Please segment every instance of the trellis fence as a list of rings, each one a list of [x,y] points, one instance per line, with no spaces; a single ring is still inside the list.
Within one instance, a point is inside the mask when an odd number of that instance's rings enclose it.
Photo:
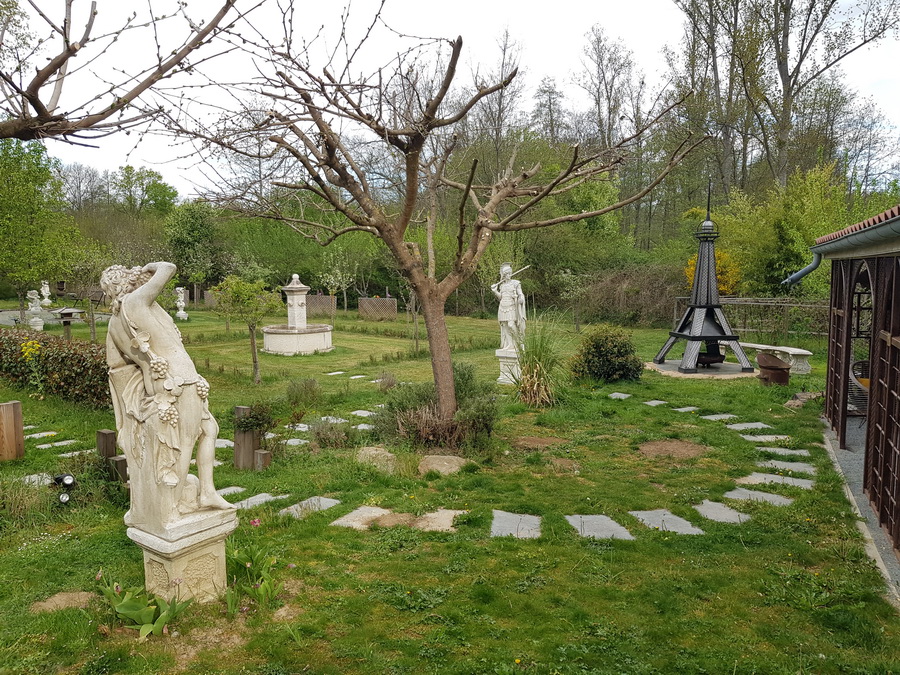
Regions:
[[[336,311],[336,296],[330,295],[306,295],[307,311],[307,317],[330,317],[334,315]]]
[[[825,337],[828,333],[829,304],[823,303],[799,300],[792,298],[747,298],[725,297],[720,300],[725,314],[732,328],[738,335],[758,333]],[[673,325],[682,317],[689,304],[689,297],[676,297],[673,312]]]
[[[397,318],[397,300],[394,298],[377,298],[359,298],[358,304],[359,318],[373,320],[392,320]]]

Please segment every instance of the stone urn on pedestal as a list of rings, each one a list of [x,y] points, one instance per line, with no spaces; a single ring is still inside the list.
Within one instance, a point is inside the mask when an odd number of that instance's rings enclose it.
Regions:
[[[31,290],[26,293],[26,297],[29,302],[28,312],[31,316],[28,323],[31,329],[35,331],[42,331],[44,327],[44,321],[41,315],[42,309],[40,296],[37,290]]]
[[[185,293],[186,289],[183,287],[176,287],[176,303],[177,311],[175,317],[179,320],[187,320],[189,317],[185,310],[186,302]]]
[[[262,329],[264,334],[264,352],[290,356],[327,352],[332,350],[332,326],[324,324],[307,324],[307,315],[306,296],[311,288],[300,282],[298,274],[294,274],[290,283],[282,288],[287,298],[288,321],[286,325],[267,326]]]

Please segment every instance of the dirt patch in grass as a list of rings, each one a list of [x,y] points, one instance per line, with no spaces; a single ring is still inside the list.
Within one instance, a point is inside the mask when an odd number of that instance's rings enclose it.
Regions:
[[[653,441],[642,444],[638,449],[643,456],[648,457],[668,456],[680,459],[685,459],[699,456],[709,451],[708,447],[691,442],[671,439],[659,441]]]
[[[93,598],[99,597],[95,594],[90,592],[79,591],[77,592],[60,592],[42,601],[34,603],[31,607],[31,611],[35,613],[53,611],[71,608],[87,608]]]
[[[182,635],[168,641],[168,646],[172,651],[178,665],[178,671],[184,671],[196,658],[201,651],[213,650],[224,655],[233,650],[239,650],[248,641],[241,631],[242,621],[237,620],[227,625],[221,625],[192,629],[188,635]]]
[[[575,460],[564,458],[551,458],[551,464],[559,473],[578,473],[580,470],[580,466]]]
[[[517,438],[512,441],[513,447],[522,450],[543,450],[565,442],[563,439],[551,437],[544,437],[526,436]]]

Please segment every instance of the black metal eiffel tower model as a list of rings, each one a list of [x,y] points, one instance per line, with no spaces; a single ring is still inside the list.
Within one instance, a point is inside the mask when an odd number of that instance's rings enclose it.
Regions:
[[[700,243],[689,307],[660,351],[653,359],[654,363],[661,364],[665,362],[665,356],[678,339],[688,340],[678,371],[684,373],[696,373],[698,364],[706,366],[724,361],[723,345],[732,349],[741,366],[741,372],[754,372],[753,368],[724,314],[719,299],[714,242],[719,235],[717,225],[710,219],[709,198],[706,219],[694,234]],[[705,344],[705,352],[700,352],[701,344]]]

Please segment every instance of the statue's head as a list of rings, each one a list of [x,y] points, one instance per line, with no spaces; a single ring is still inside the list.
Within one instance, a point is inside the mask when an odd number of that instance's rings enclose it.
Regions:
[[[121,299],[147,282],[153,275],[149,272],[143,272],[141,267],[128,268],[121,265],[112,265],[101,274],[100,285],[110,302],[113,313],[117,315],[120,305]]]
[[[512,265],[509,263],[503,263],[500,267],[500,276],[501,280],[505,281],[511,279],[512,275]]]

